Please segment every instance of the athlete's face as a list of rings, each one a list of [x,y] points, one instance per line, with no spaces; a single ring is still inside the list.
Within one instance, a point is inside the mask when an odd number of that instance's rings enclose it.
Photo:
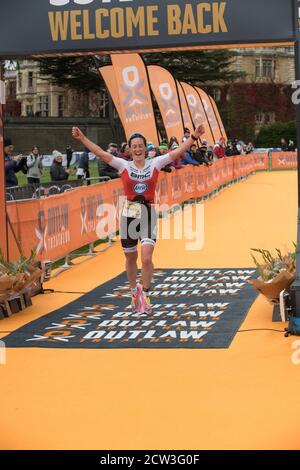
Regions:
[[[135,138],[133,139],[132,139],[130,148],[132,156],[134,162],[140,162],[144,160],[145,158],[146,151],[147,149],[142,138]]]

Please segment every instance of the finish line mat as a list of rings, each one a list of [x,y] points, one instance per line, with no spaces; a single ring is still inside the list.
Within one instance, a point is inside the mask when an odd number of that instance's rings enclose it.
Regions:
[[[228,348],[258,293],[248,282],[256,272],[252,269],[230,269],[172,269],[156,270],[154,276],[154,290],[151,298],[154,305],[153,315],[131,313],[129,287],[125,273],[85,294],[75,301],[24,326],[4,338],[6,347],[87,348]]]

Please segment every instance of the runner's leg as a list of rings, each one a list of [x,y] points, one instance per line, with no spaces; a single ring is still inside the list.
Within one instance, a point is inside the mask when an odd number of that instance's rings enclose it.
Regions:
[[[138,253],[136,249],[135,251],[131,252],[125,252],[126,262],[126,270],[128,279],[131,289],[133,289],[136,287],[137,267],[137,263]]]
[[[151,281],[153,276],[154,267],[152,259],[154,248],[155,247],[154,243],[148,244],[144,241],[144,242],[141,247],[142,270],[143,289],[149,290],[151,285]]]

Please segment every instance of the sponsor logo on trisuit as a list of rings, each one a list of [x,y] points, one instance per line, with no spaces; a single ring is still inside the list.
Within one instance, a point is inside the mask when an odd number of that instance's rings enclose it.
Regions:
[[[146,192],[148,188],[148,185],[143,183],[139,183],[135,185],[134,188],[135,193],[140,194],[142,194]]]

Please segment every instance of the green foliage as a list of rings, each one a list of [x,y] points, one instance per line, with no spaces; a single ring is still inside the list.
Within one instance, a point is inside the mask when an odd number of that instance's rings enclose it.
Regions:
[[[296,267],[296,258],[299,251],[299,246],[293,242],[294,248],[294,252],[290,252],[285,255],[277,248],[275,250],[277,255],[273,255],[269,250],[253,248],[250,250],[261,255],[262,261],[263,262],[259,262],[256,257],[252,254],[251,255],[259,274],[260,278],[264,281],[268,281],[272,279],[278,275],[283,269],[291,273],[295,271]]]
[[[168,52],[161,52],[142,55],[147,65],[160,65],[169,69],[176,79],[188,81],[192,83],[201,83],[212,80],[217,81],[231,81],[243,76],[245,74],[230,70],[230,65],[236,54],[234,51],[226,50],[206,50],[208,51]],[[102,66],[111,64],[110,56],[91,56],[48,58],[39,60],[41,75],[51,82],[60,86],[65,86],[85,92],[92,90],[98,91],[100,87],[104,85],[102,78],[99,73],[98,68]]]
[[[212,81],[224,82],[233,81],[244,76],[244,72],[238,72],[230,70],[230,66],[236,55],[236,51],[219,49],[217,50],[180,51],[172,52],[161,52],[142,55],[144,60],[147,65],[157,65],[165,67],[170,71],[177,80],[183,80],[194,84]]]
[[[269,126],[264,126],[260,131],[256,139],[256,147],[280,147],[281,139],[285,138],[286,141],[293,140],[295,144],[297,139],[296,130],[296,125],[294,121],[289,122],[277,122]]]

